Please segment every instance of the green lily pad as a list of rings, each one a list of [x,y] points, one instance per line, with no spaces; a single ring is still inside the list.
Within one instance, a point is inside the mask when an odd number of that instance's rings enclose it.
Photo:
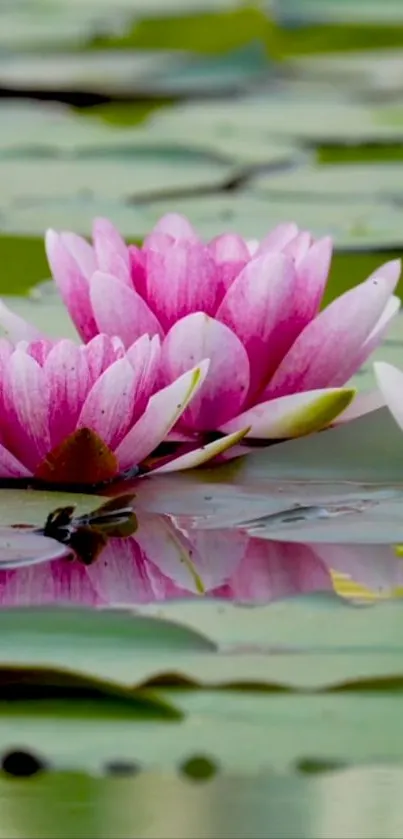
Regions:
[[[307,166],[288,172],[258,175],[253,181],[253,188],[258,191],[275,200],[278,195],[282,197],[286,196],[298,199],[302,197],[308,202],[314,201],[318,210],[321,204],[343,199],[346,204],[377,198],[378,201],[398,201],[402,199],[403,189],[403,163],[381,163],[379,164],[363,164],[316,166]]]
[[[236,135],[256,143],[256,134],[262,143],[283,139],[303,142],[311,145],[326,141],[338,141],[342,143],[389,142],[402,141],[402,125],[384,122],[378,116],[378,109],[360,103],[348,101],[344,93],[312,85],[305,86],[293,81],[289,86],[284,85],[264,98],[258,96],[241,98],[234,101],[195,103],[185,104],[172,111],[165,110],[155,115],[152,124],[168,131],[172,137],[175,127],[178,134],[182,126],[192,125],[196,138],[199,128],[205,136],[208,130],[213,136],[229,137]]]
[[[229,836],[239,839],[277,839],[291,836],[295,839],[318,839],[325,834],[347,839],[359,834],[360,839],[372,839],[377,836],[399,839],[399,826],[402,820],[401,796],[396,792],[401,787],[403,772],[399,767],[376,766],[342,770],[336,761],[315,759],[315,749],[313,745],[295,769],[296,774],[281,776],[264,773],[251,777],[243,773],[230,777],[221,773],[221,766],[216,766],[217,775],[205,783],[196,783],[186,774],[173,773],[141,772],[134,756],[127,762],[111,761],[104,767],[105,773],[122,777],[91,778],[76,774],[40,774],[33,779],[2,779],[0,786],[4,824],[22,836],[29,834],[34,839],[89,839],[102,835],[107,839],[136,836],[157,839],[172,837],[179,839],[224,839]],[[204,748],[198,757],[210,758]]]
[[[402,241],[402,215],[400,209],[390,207],[377,201],[360,201],[346,205],[345,200],[322,202],[310,202],[301,197],[281,196],[278,192],[274,198],[250,191],[243,193],[216,195],[193,198],[178,198],[174,201],[157,201],[141,208],[143,221],[147,230],[169,209],[186,214],[205,238],[213,237],[219,231],[236,231],[249,238],[262,238],[269,229],[279,223],[293,220],[302,228],[311,230],[316,236],[333,235],[337,247],[353,249],[369,249],[398,247]]]
[[[3,185],[0,212],[7,218],[7,205],[32,206],[44,200],[67,200],[80,197],[85,201],[86,196],[94,196],[101,200],[125,201],[146,196],[151,199],[153,192],[157,195],[167,190],[219,188],[232,173],[230,167],[190,153],[184,160],[178,152],[174,153],[169,158],[162,155],[136,154],[129,167],[126,160],[78,159],[60,162],[42,159],[39,166],[37,160],[9,160],[0,162],[0,175]]]
[[[397,37],[393,44],[391,39],[389,43],[367,44],[367,48],[358,52],[353,51],[346,55],[343,45],[339,46],[340,52],[336,51],[329,55],[323,49],[319,55],[307,55],[289,60],[291,69],[301,80],[328,86],[330,96],[332,87],[337,86],[338,91],[348,94],[353,90],[357,96],[372,94],[380,99],[379,112],[387,103],[387,97],[401,95],[403,91],[401,71],[403,62],[402,40],[403,26],[396,26]],[[354,121],[354,130],[358,130],[358,124]],[[346,127],[346,134],[350,135],[350,127]],[[375,120],[378,108],[372,113]],[[386,103],[382,103],[382,97],[386,97]]]
[[[0,526],[14,525],[19,524],[43,527],[50,512],[60,507],[76,506],[76,515],[80,516],[90,512],[105,502],[105,498],[100,496],[52,491],[0,489]]]
[[[63,91],[81,91],[97,93],[104,95],[116,95],[126,92],[132,93],[135,87],[141,87],[142,79],[146,85],[150,83],[150,78],[157,78],[170,70],[170,66],[177,66],[181,59],[167,52],[148,52],[115,51],[95,52],[49,53],[41,52],[24,55],[17,53],[8,57],[6,62],[0,60],[0,84],[10,90],[23,90],[28,92],[38,90],[51,90],[59,93]]]

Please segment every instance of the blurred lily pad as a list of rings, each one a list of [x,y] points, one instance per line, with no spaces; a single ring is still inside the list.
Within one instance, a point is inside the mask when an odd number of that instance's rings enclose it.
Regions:
[[[150,124],[166,129],[170,136],[187,123],[193,126],[195,138],[199,129],[205,135],[208,131],[214,136],[230,137],[235,134],[246,139],[257,133],[261,142],[278,138],[296,140],[309,144],[327,141],[352,142],[381,141],[386,142],[401,141],[403,136],[402,126],[384,123],[377,117],[377,109],[357,102],[349,101],[342,91],[333,91],[329,96],[329,90],[310,86],[305,90],[291,81],[290,85],[280,84],[264,96],[262,94],[247,98],[243,97],[235,101],[184,104],[172,111],[164,110],[155,115]]]
[[[10,54],[0,58],[0,84],[10,90],[34,91],[82,91],[109,95],[132,92],[140,87],[143,81],[146,86],[150,84],[150,80],[159,78],[169,71],[171,67],[178,68],[178,64],[184,64],[180,57],[167,52],[151,52],[113,51],[109,50],[105,52],[78,52],[66,53]]]
[[[391,839],[399,839],[399,827],[403,817],[400,790],[403,774],[399,767],[364,767],[342,770],[336,761],[315,759],[315,750],[312,746],[291,775],[257,774],[252,777],[242,773],[229,777],[216,765],[217,775],[205,783],[194,783],[187,772],[180,777],[176,774],[140,772],[134,757],[126,762],[110,761],[101,768],[106,773],[122,777],[89,778],[79,774],[39,774],[34,781],[14,778],[12,784],[7,777],[0,782],[3,824],[11,836],[11,828],[34,839],[90,839],[101,834],[104,838],[140,836],[156,839],[166,836],[182,839],[223,839],[228,836],[238,839],[276,839],[287,836],[296,839],[319,839],[324,834],[350,839],[358,828],[361,839],[383,835]],[[199,756],[212,760],[204,748]]]
[[[328,85],[331,94],[330,86],[337,86],[339,90],[347,94],[353,91],[357,98],[362,95],[379,100],[382,109],[382,97],[393,97],[403,93],[402,75],[403,53],[400,39],[400,45],[394,49],[392,40],[388,43],[373,44],[374,49],[366,50],[359,52],[338,52],[328,55],[322,49],[321,54],[313,56],[307,56],[290,59],[290,71],[302,80]],[[402,38],[403,26],[395,28]]]
[[[92,158],[88,160],[41,160],[39,166],[37,160],[9,160],[0,162],[0,176],[3,186],[0,202],[0,223],[4,219],[2,226],[9,230],[8,217],[21,208],[38,207],[43,201],[55,201],[66,202],[79,199],[83,202],[90,200],[118,202],[123,203],[146,197],[151,198],[153,194],[157,197],[167,191],[191,190],[220,188],[231,174],[231,168],[199,155],[190,153],[186,156],[177,150],[170,155],[139,153],[128,163],[126,159],[106,160]],[[137,232],[132,229],[132,237]]]
[[[148,230],[170,208],[187,215],[204,237],[211,238],[219,231],[236,231],[249,238],[262,238],[270,228],[281,222],[294,220],[300,227],[311,230],[316,236],[332,235],[339,248],[359,249],[393,248],[401,245],[402,239],[402,210],[374,201],[358,201],[349,205],[342,199],[336,200],[329,198],[328,202],[308,202],[305,198],[276,194],[275,198],[254,193],[252,189],[241,193],[211,195],[198,198],[178,198],[173,202],[164,201],[153,202],[141,209]]]
[[[53,158],[61,164],[66,157],[108,157],[116,159],[124,155],[129,165],[137,156],[153,158],[157,155],[170,160],[172,156],[180,154],[183,161],[204,159],[215,163],[260,164],[264,166],[275,166],[295,163],[307,158],[292,142],[270,142],[257,136],[244,138],[240,132],[228,137],[201,130],[195,134],[193,126],[186,121],[179,133],[175,121],[171,133],[168,124],[162,133],[151,121],[140,127],[109,125],[99,119],[79,117],[63,106],[52,103],[34,105],[23,101],[10,103],[0,103],[0,117],[4,126],[0,140],[0,155],[9,158],[36,158],[45,166],[45,158]]]
[[[268,175],[260,174],[253,181],[253,188],[275,200],[278,195],[292,197],[309,202],[313,201],[318,205],[342,199],[347,204],[374,199],[386,202],[403,202],[403,163],[380,163],[378,164],[362,164],[315,166],[315,165],[300,167],[292,172],[274,173]]]

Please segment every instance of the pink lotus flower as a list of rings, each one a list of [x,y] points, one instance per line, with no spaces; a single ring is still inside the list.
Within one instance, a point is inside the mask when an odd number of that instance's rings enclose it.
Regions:
[[[46,248],[50,266],[64,302],[83,340],[89,341],[99,332],[120,336],[127,348],[142,334],[158,335],[162,341],[161,372],[163,384],[168,384],[206,357],[210,359],[209,371],[195,399],[182,414],[170,439],[193,441],[205,440],[211,432],[229,433],[249,427],[248,437],[265,439],[288,438],[315,431],[331,423],[349,404],[355,392],[342,388],[380,342],[401,305],[393,293],[399,277],[400,261],[386,263],[364,282],[319,311],[329,271],[332,247],[330,238],[314,241],[309,232],[299,231],[295,224],[281,224],[260,243],[249,243],[234,234],[223,234],[205,245],[187,220],[174,214],[162,218],[140,248],[126,245],[111,223],[102,219],[94,221],[93,246],[75,234],[47,231]]]
[[[5,339],[0,339],[0,477],[9,478],[36,476],[45,480],[67,483],[96,483],[109,479],[143,461],[164,439],[191,401],[207,374],[208,361],[201,361],[161,390],[158,385],[161,361],[161,348],[158,336],[150,338],[145,334],[125,350],[120,340],[99,334],[86,345],[77,346],[70,340],[21,342],[14,345]],[[193,457],[201,459],[234,442],[234,438],[228,437],[226,442],[219,441],[210,445],[210,451],[193,453]]]

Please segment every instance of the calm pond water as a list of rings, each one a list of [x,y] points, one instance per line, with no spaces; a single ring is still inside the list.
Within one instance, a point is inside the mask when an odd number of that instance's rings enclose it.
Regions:
[[[305,443],[284,456],[281,445],[251,456],[250,464],[229,480],[216,475],[134,483],[133,510],[107,521],[93,518],[103,499],[0,488],[0,720],[0,835],[17,839],[59,837],[258,837],[293,839],[399,839],[403,831],[400,727],[403,662],[402,439],[384,414],[377,425],[360,427],[351,437],[335,429],[331,444]],[[172,210],[188,216],[204,238],[232,230],[254,240],[280,222],[293,220],[318,236],[332,234],[336,247],[325,303],[366,277],[381,263],[403,255],[403,12],[400,0],[290,0],[245,4],[236,0],[58,0],[2,0],[0,16],[0,293],[13,309],[52,335],[75,336],[50,284],[42,236],[48,227],[90,235],[93,216],[109,216],[129,242],[140,242],[162,214]],[[372,362],[376,357],[403,366],[403,319],[399,317],[382,346],[352,381],[362,391],[373,386]],[[72,502],[76,509],[60,524],[60,511]],[[10,783],[6,775],[39,775]]]

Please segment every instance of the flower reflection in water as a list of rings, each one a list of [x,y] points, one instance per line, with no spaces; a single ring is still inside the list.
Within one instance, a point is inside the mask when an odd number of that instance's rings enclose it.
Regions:
[[[403,583],[403,564],[389,546],[340,546],[299,544],[258,539],[236,529],[198,530],[186,531],[167,515],[139,514],[137,531],[129,538],[111,538],[96,560],[88,566],[76,559],[64,559],[14,570],[0,570],[0,605],[6,606],[65,602],[93,607],[134,605],[177,598],[207,596],[254,603],[266,603],[276,599],[333,588],[331,569],[347,574],[358,583],[386,593]]]

